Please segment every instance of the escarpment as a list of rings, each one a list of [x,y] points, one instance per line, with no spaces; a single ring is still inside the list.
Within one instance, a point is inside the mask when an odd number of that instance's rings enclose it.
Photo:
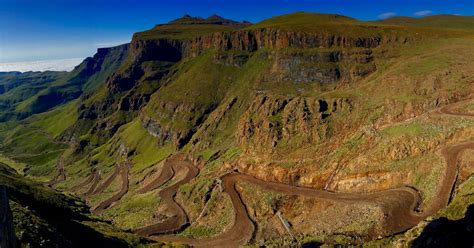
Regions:
[[[122,48],[121,56],[114,71],[107,74],[103,84],[97,93],[83,96],[85,100],[79,107],[79,121],[66,132],[77,136],[86,135],[83,142],[77,142],[81,148],[90,143],[91,136],[97,145],[112,137],[123,125],[137,118],[145,130],[161,145],[170,142],[177,150],[187,145],[193,150],[207,149],[220,139],[233,139],[236,144],[246,150],[273,150],[284,147],[291,149],[324,141],[336,133],[332,116],[352,111],[354,102],[348,97],[316,97],[320,93],[362,80],[377,70],[377,56],[384,56],[375,49],[390,43],[404,44],[410,40],[410,36],[402,33],[398,30],[387,32],[380,28],[367,25],[355,25],[355,31],[338,32],[344,24],[318,24],[320,28],[299,31],[275,26],[255,27],[220,21],[208,23],[204,20],[186,19],[157,26],[151,30],[135,34],[130,44]],[[106,56],[115,50],[99,50],[97,56]],[[252,73],[256,74],[251,79],[244,76]]]
[[[401,36],[386,37],[379,33],[367,36],[365,35],[358,36],[346,36],[343,34],[334,35],[323,32],[298,32],[281,30],[274,28],[262,28],[254,30],[242,30],[221,32],[217,32],[209,34],[197,35],[189,39],[160,38],[154,39],[144,39],[136,35],[132,41],[131,46],[131,55],[135,61],[156,60],[178,60],[184,56],[198,56],[204,49],[229,50],[237,50],[254,52],[260,49],[282,49],[293,48],[297,49],[328,48],[359,48],[372,49],[387,43],[403,43],[407,42],[408,38]],[[151,51],[144,54],[143,51]]]
[[[291,32],[265,29],[263,30],[242,30],[226,32],[220,32],[207,35],[199,35],[191,39],[143,39],[137,34],[131,44],[131,56],[134,60],[133,68],[137,68],[139,63],[146,61],[166,61],[177,66],[184,66],[212,53],[212,60],[206,60],[210,68],[220,68],[214,76],[213,69],[206,73],[213,75],[207,81],[215,82],[210,86],[219,88],[221,84],[232,85],[234,78],[245,71],[244,67],[252,60],[258,60],[267,61],[268,65],[260,72],[259,81],[252,82],[258,89],[260,83],[285,83],[289,85],[310,83],[325,84],[356,81],[376,71],[372,49],[380,45],[382,41],[381,37],[341,38],[312,33]],[[210,93],[208,89],[203,89],[204,85],[200,87],[201,82],[196,78],[187,78],[190,84],[196,84],[196,91],[191,93],[186,90],[172,93],[165,88],[173,88],[172,84],[180,84],[180,72],[167,75],[167,82],[148,100],[153,103],[146,107],[148,111],[142,111],[141,116],[142,125],[161,143],[171,141],[175,146],[180,147],[188,143],[193,135],[199,132],[201,126],[222,101],[233,94],[225,87],[217,97]],[[192,101],[186,100],[182,101],[180,97],[172,97],[168,94],[177,94],[197,98]],[[312,136],[311,140],[317,141],[322,134]],[[196,137],[192,143],[197,144],[201,138]],[[210,132],[209,125],[205,125],[206,133]],[[249,105],[252,101],[246,100],[245,106]],[[121,80],[114,82],[118,85],[122,84]],[[306,128],[311,129],[312,124]],[[182,125],[177,123],[187,123]]]
[[[153,240],[175,239],[190,244],[236,246],[243,245],[284,246],[311,235],[322,236],[325,243],[344,235],[352,244],[406,230],[420,221],[404,217],[420,214],[439,198],[442,187],[444,204],[467,188],[461,184],[470,183],[472,168],[473,103],[474,69],[469,58],[474,57],[474,40],[460,37],[460,31],[434,33],[434,29],[414,28],[360,21],[336,15],[297,13],[263,21],[254,25],[213,16],[206,19],[187,16],[134,35],[131,43],[112,48],[102,48],[69,73],[0,73],[0,118],[10,120],[0,124],[0,154],[19,162],[11,165],[27,177],[45,179],[61,177],[62,181],[50,186],[86,198],[88,206],[99,206],[101,217],[120,228]],[[157,192],[168,194],[168,202],[157,196]],[[273,242],[280,237],[285,243]],[[179,228],[180,236],[173,237]]]
[[[333,35],[320,33],[297,32],[266,28],[254,30],[242,30],[232,32],[216,33],[209,35],[197,37],[190,42],[189,51],[192,55],[203,49],[215,48],[221,50],[228,50],[233,49],[250,51],[254,51],[265,48],[270,49],[301,48],[303,49],[316,48],[330,48],[334,47],[351,48],[374,48],[380,45],[383,39],[381,35],[375,35],[371,37],[346,37],[342,35]]]

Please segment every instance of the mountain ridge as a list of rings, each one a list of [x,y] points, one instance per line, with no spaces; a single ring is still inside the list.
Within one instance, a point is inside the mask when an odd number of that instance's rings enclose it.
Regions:
[[[0,126],[1,151],[9,165],[37,180],[54,182],[54,187],[83,197],[91,208],[101,207],[101,216],[122,229],[135,230],[171,217],[167,215],[156,196],[163,188],[140,192],[174,158],[194,163],[199,169],[199,174],[176,189],[176,194],[165,204],[179,204],[189,223],[180,235],[193,238],[216,236],[229,228],[233,218],[231,198],[219,188],[219,179],[233,170],[264,181],[345,193],[378,191],[408,185],[421,194],[420,208],[425,208],[435,201],[444,166],[440,151],[442,144],[459,142],[473,134],[474,123],[468,118],[452,120],[450,116],[433,114],[444,105],[473,97],[474,73],[470,56],[474,54],[472,33],[448,30],[362,22],[344,16],[297,13],[273,18],[250,26],[240,27],[219,16],[206,19],[187,16],[176,23],[167,24],[134,34],[130,43],[112,48],[101,48],[72,72],[44,83],[44,88],[23,94],[14,114],[22,113],[21,118],[6,116]],[[257,243],[284,245],[286,232],[272,224],[277,213],[289,222],[298,242],[313,240],[329,243],[354,244],[384,231],[379,229],[386,223],[380,205],[359,202],[349,206],[267,191],[242,182],[233,187],[248,207],[249,219],[257,224],[252,235]],[[463,173],[458,185],[471,185],[469,155],[460,156]],[[447,213],[460,216],[472,200],[463,194],[454,198],[464,206]],[[473,112],[468,102],[455,107],[461,112]],[[60,101],[43,101],[58,92]],[[17,80],[26,75],[13,73],[9,76]],[[390,237],[372,242],[393,242]],[[9,107],[10,96],[1,93]],[[1,86],[9,84],[0,76]]]

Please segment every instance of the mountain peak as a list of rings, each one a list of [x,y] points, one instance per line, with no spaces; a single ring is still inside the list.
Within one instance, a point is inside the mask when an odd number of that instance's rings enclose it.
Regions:
[[[217,19],[224,19],[224,18],[216,14],[214,14],[210,16],[206,19],[208,20]]]
[[[180,25],[201,24],[225,25],[227,26],[244,25],[248,25],[251,24],[247,21],[242,21],[240,22],[225,18],[220,16],[216,14],[214,14],[206,18],[198,17],[194,17],[188,14],[187,14],[182,17],[174,20],[168,23],[169,24]]]

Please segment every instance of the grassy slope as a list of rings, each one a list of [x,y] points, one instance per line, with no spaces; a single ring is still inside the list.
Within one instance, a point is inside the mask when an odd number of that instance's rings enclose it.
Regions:
[[[120,67],[128,52],[128,44],[119,46],[100,51],[93,58],[87,58],[70,73],[64,74],[56,80],[51,83],[48,87],[44,87],[19,103],[15,107],[15,111],[20,114],[21,119],[27,117],[33,114],[45,112],[57,106],[68,102],[77,98],[83,94],[91,94],[102,85],[104,85],[107,78]],[[47,71],[42,74],[47,74]]]
[[[386,38],[404,37],[412,40],[424,38],[432,36],[444,36],[448,33],[438,30],[433,30],[415,27],[408,28],[403,26],[389,25],[375,25],[371,23],[359,21],[348,17],[336,15],[300,12],[292,14],[284,15],[271,18],[245,28],[246,30],[265,29],[263,28],[285,30],[283,31],[316,33],[327,36],[332,35],[354,38],[379,37]]]
[[[136,246],[142,242],[140,239],[130,234],[122,232],[99,220],[89,217],[86,205],[78,199],[58,192],[18,175],[14,171],[4,164],[0,162],[0,177],[2,184],[7,186],[10,197],[14,219],[15,230],[20,241],[24,245],[28,244],[33,246],[46,245],[64,245],[68,246],[72,243],[76,245],[89,243],[87,242],[95,242],[96,244],[111,245],[118,247]],[[89,226],[95,226],[95,229],[90,228]]]
[[[213,62],[213,52],[209,52],[189,61],[181,64],[178,69],[179,73],[172,82],[154,94],[144,111],[151,117],[166,125],[169,124],[173,130],[185,132],[190,129],[193,129],[195,124],[202,115],[204,115],[206,110],[215,106],[220,102],[225,94],[227,89],[231,85],[233,75],[236,69],[231,67],[217,64]],[[195,110],[191,113],[182,112],[177,116],[168,109],[161,107],[164,103],[176,106],[182,105],[193,106]],[[201,72],[206,71],[206,73]]]
[[[199,150],[195,153],[208,159],[218,151],[224,151],[224,157],[204,168],[203,175],[187,187],[196,195],[183,197],[182,201],[195,208],[190,214],[199,211],[200,201],[193,203],[194,199],[202,196],[206,191],[200,191],[199,185],[208,182],[224,160],[234,158],[239,149],[235,147],[234,136],[239,118],[252,99],[253,92],[263,88],[270,94],[284,95],[290,91],[295,95],[300,94],[296,88],[303,87],[305,95],[325,97],[348,97],[361,104],[357,116],[349,117],[364,124],[369,124],[382,116],[384,111],[402,112],[402,109],[388,109],[385,105],[387,99],[402,103],[417,103],[435,99],[441,94],[459,94],[472,85],[473,68],[469,59],[473,53],[473,37],[465,36],[434,41],[431,37],[445,36],[447,31],[439,32],[432,29],[378,26],[359,22],[349,18],[331,15],[320,16],[306,12],[269,19],[246,29],[276,28],[285,30],[337,34],[343,33],[350,36],[401,35],[427,34],[427,41],[393,47],[381,47],[376,53],[377,72],[361,82],[329,91],[309,86],[290,86],[282,84],[260,85],[262,74],[266,73],[271,61],[266,61],[265,50],[255,53],[240,69],[213,63],[215,51],[210,51],[196,58],[182,62],[175,68],[178,72],[170,83],[153,95],[151,103],[146,107],[146,113],[164,123],[169,122],[169,116],[173,114],[161,109],[161,103],[185,103],[198,105],[198,111],[191,115],[179,116],[169,125],[177,130],[197,129],[195,136],[212,143],[206,150]],[[139,119],[122,126],[114,136],[92,152],[92,159],[98,161],[97,167],[105,173],[110,172],[119,157],[116,151],[123,142],[133,152],[132,185],[130,193],[105,215],[115,218],[121,227],[136,227],[139,221],[149,218],[158,200],[149,194],[141,196],[133,195],[137,182],[159,162],[174,151],[171,145],[159,146],[154,138],[142,128]],[[6,147],[14,147],[9,153],[16,155],[27,153],[56,150],[58,152],[46,157],[18,158],[31,166],[35,175],[48,175],[53,171],[56,159],[65,148],[51,142],[49,135],[56,137],[74,122],[77,117],[77,102],[73,101],[48,112],[28,118],[26,127],[4,122],[0,134]],[[213,25],[183,26],[166,25],[135,35],[140,39],[191,39],[199,35],[220,31],[230,31],[231,28]],[[190,126],[189,117],[194,118],[203,114],[203,109],[221,103],[217,110],[235,96],[238,101],[218,124],[209,119],[203,123],[216,125],[215,130],[209,131]],[[71,179],[60,186],[67,187],[72,186],[89,173],[90,167],[86,158],[81,158],[66,166]],[[383,138],[402,135],[418,135],[426,130],[418,125],[409,125],[386,130]],[[357,150],[357,142],[348,149],[339,152],[336,156],[348,156],[351,149]],[[114,192],[112,187],[109,192],[95,196],[94,202]],[[288,157],[294,156],[299,151],[289,150]],[[101,91],[92,96],[101,99]],[[190,144],[184,150],[193,150]],[[318,153],[315,147],[310,153]],[[433,185],[424,185],[427,189]]]
[[[134,37],[138,39],[146,40],[161,39],[170,39],[185,40],[189,40],[197,36],[215,33],[216,32],[232,31],[234,29],[230,27],[220,25],[204,24],[200,24],[198,25],[167,25],[159,26],[151,30],[135,33]]]
[[[461,29],[474,30],[474,16],[466,16],[444,15],[433,15],[419,18],[405,17],[394,17],[383,20],[378,22],[380,23],[397,25],[421,27],[438,28],[457,29]]]
[[[13,118],[17,118],[19,113],[15,111],[32,97],[47,88],[52,86],[54,83],[67,75],[65,72],[27,72],[20,74],[5,74],[0,76],[0,118],[4,121]]]

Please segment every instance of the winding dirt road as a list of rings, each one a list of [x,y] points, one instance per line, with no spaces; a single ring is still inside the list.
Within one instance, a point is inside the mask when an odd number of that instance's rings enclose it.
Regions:
[[[386,222],[383,229],[389,234],[403,231],[410,227],[417,224],[419,220],[418,214],[416,210],[420,201],[420,197],[417,191],[409,187],[405,187],[377,192],[365,193],[336,193],[305,187],[292,186],[285,184],[260,180],[248,175],[241,174],[237,172],[233,172],[222,177],[226,193],[230,195],[234,209],[234,225],[230,229],[223,233],[214,237],[199,239],[194,239],[172,236],[151,236],[150,238],[157,241],[174,242],[184,243],[199,247],[236,247],[244,244],[248,242],[252,236],[254,231],[254,226],[252,221],[248,215],[245,205],[235,187],[237,182],[247,182],[258,186],[265,190],[282,193],[288,195],[303,196],[326,200],[330,202],[349,203],[358,203],[363,202],[380,204],[386,216]],[[403,217],[403,221],[400,221],[399,217]]]
[[[173,168],[172,164],[168,159],[164,164],[161,172],[159,176],[154,180],[136,192],[140,194],[145,193],[151,191],[160,187],[173,178],[175,172]]]
[[[161,186],[170,180],[178,170],[187,168],[188,172],[185,178],[160,192],[160,196],[176,215],[164,222],[136,230],[136,233],[157,241],[184,243],[199,247],[235,247],[246,244],[252,237],[255,227],[247,212],[244,202],[236,189],[236,182],[247,182],[258,186],[266,190],[285,194],[310,197],[332,202],[347,203],[372,203],[380,206],[386,217],[380,231],[373,235],[385,236],[404,231],[414,226],[422,220],[448,205],[456,182],[458,170],[458,158],[461,152],[467,149],[474,149],[474,142],[472,138],[463,143],[447,146],[441,150],[447,164],[445,174],[438,191],[436,200],[420,212],[418,208],[422,200],[418,191],[410,187],[403,187],[368,193],[337,193],[305,187],[293,186],[285,184],[265,181],[246,175],[235,172],[226,175],[221,178],[225,187],[224,191],[230,196],[235,213],[233,226],[225,232],[213,237],[198,239],[193,239],[168,235],[156,235],[156,234],[173,232],[179,230],[187,221],[186,213],[173,199],[180,185],[189,181],[198,174],[198,170],[190,172],[192,167],[189,162],[181,161],[170,161],[158,178],[139,190],[143,193]],[[469,113],[457,113],[455,109],[459,104],[453,104],[440,109],[440,113],[451,115],[473,117],[474,115]]]
[[[50,187],[54,187],[57,184],[66,180],[66,178],[67,178],[64,164],[64,160],[62,156],[61,156],[58,161],[57,164],[57,174],[52,178],[48,184]]]
[[[70,188],[69,191],[74,192],[76,192],[81,189],[85,187],[91,183],[93,182],[96,172],[96,170],[93,170],[89,176],[87,178],[75,185]]]
[[[177,182],[159,192],[159,196],[165,204],[169,211],[174,214],[163,222],[155,224],[134,230],[135,233],[142,236],[148,236],[156,234],[169,233],[181,230],[188,222],[188,217],[184,210],[174,199],[175,196],[180,186],[187,183],[197,176],[199,172],[199,169],[189,162],[175,159],[174,157],[166,161],[159,177],[143,188],[138,192],[146,192],[158,188],[171,180],[177,171],[187,170],[185,177]]]
[[[443,114],[451,115],[455,116],[474,117],[474,113],[459,112],[457,109],[458,108],[465,104],[466,104],[472,101],[472,99],[468,99],[466,100],[465,100],[448,105],[444,106],[445,107],[440,108],[439,112]]]
[[[86,197],[86,198],[92,195],[93,195],[93,193],[99,183],[101,178],[100,173],[101,172],[95,171],[92,175],[92,181],[90,186],[86,192],[82,194],[82,195]]]
[[[115,169],[113,173],[101,184],[93,190],[92,194],[96,194],[101,193],[107,188],[111,185],[115,178],[120,174],[121,168],[121,164],[118,164]]]
[[[121,179],[122,183],[120,191],[108,199],[100,203],[92,209],[92,213],[96,213],[95,214],[99,213],[110,206],[114,203],[118,201],[128,192],[129,184],[129,175],[130,163],[128,162],[123,162],[125,163],[120,163],[117,167],[116,172],[121,175]],[[112,181],[110,181],[109,186],[111,182]],[[107,179],[106,184],[108,180]]]

